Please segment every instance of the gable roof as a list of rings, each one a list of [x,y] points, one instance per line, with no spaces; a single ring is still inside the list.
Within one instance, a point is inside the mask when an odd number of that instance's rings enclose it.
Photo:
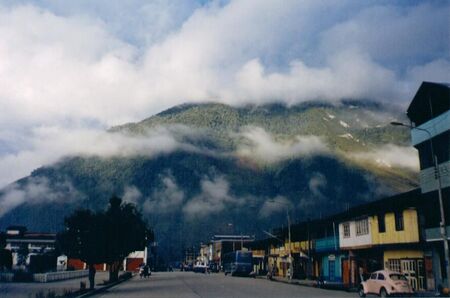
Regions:
[[[450,109],[450,83],[423,82],[416,93],[407,110],[407,115],[412,122],[417,126],[421,125],[431,119],[436,117]]]

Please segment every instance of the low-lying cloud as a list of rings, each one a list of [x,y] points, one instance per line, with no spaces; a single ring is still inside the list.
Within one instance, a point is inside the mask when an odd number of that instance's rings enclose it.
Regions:
[[[185,198],[185,194],[183,190],[178,186],[175,180],[171,175],[167,175],[161,179],[162,187],[154,191],[150,197],[144,202],[143,207],[144,212],[151,214],[162,214],[174,212],[179,211],[184,202]]]
[[[282,196],[276,196],[276,197],[269,199],[265,200],[259,211],[258,216],[261,218],[267,218],[274,215],[275,214],[286,213],[288,209],[292,211],[293,205],[286,197]]]
[[[177,150],[198,150],[193,146],[183,141],[184,134],[195,134],[195,132],[187,127],[176,126],[174,127],[158,127],[138,135],[130,135],[119,133],[109,133],[99,129],[65,129],[58,127],[42,127],[34,129],[32,134],[28,140],[24,140],[25,149],[15,153],[0,155],[0,186],[4,185],[27,175],[33,170],[41,166],[51,164],[66,156],[82,155],[106,157],[119,156],[123,157],[136,155],[151,156],[167,153]]]
[[[29,177],[24,185],[20,185],[17,183],[12,184],[2,190],[0,197],[0,217],[7,213],[7,212],[24,203],[31,204],[37,204],[53,202],[60,203],[69,203],[76,199],[82,199],[83,195],[76,190],[70,181],[67,181],[52,183],[45,177]]]
[[[224,176],[219,176],[211,179],[207,177],[200,182],[201,188],[201,192],[186,203],[183,208],[183,212],[187,217],[202,216],[210,216],[219,213],[229,206],[235,206],[244,202],[229,194],[230,188],[229,183]]]
[[[295,157],[302,157],[326,153],[330,151],[322,138],[315,136],[297,136],[290,140],[277,140],[269,133],[262,128],[258,127],[245,127],[237,136],[240,140],[236,152],[237,156],[239,156],[255,160],[264,163],[272,163]]]
[[[417,172],[419,171],[419,161],[418,154],[417,150],[412,147],[406,147],[390,144],[377,148],[367,152],[354,153],[350,157],[360,160],[370,162],[377,165],[381,167],[399,167],[408,169]]]

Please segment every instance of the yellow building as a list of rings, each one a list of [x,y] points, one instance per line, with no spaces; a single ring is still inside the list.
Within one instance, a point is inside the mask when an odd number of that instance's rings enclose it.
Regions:
[[[414,209],[407,209],[399,212],[394,212],[377,215],[372,217],[372,224],[371,228],[372,240],[373,245],[393,244],[404,243],[419,243],[419,229],[417,211]]]
[[[271,246],[268,261],[269,267],[272,268],[275,266],[275,272],[276,276],[288,277],[289,259],[289,242],[287,239],[282,247]],[[293,260],[294,275],[299,271],[304,269],[305,265],[301,261],[302,258],[305,258],[308,251],[308,247],[309,241],[292,241],[291,244],[291,253]]]
[[[411,208],[397,212],[390,212],[383,214],[372,216],[372,224],[371,228],[372,240],[373,245],[384,245],[385,247],[383,254],[383,263],[385,268],[405,274],[415,290],[424,290],[426,281],[424,263],[424,254],[422,249],[413,246],[419,243],[419,225],[417,211]],[[393,246],[393,244],[398,244],[401,246]]]

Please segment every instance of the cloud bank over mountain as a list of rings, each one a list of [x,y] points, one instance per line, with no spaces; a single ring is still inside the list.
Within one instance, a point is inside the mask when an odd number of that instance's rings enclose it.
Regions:
[[[42,130],[57,129],[71,134],[81,130],[104,129],[110,126],[142,119],[169,107],[186,102],[216,101],[234,105],[267,103],[276,100],[290,104],[317,99],[335,101],[344,98],[368,98],[406,105],[422,80],[450,81],[449,21],[450,5],[444,1],[423,2],[385,1],[261,1],[257,0],[215,1],[131,1],[126,5],[119,1],[79,1],[63,5],[53,1],[37,0],[33,1],[6,1],[0,5],[0,134],[0,186],[13,181],[46,160],[47,153],[37,149]],[[12,164],[20,170],[12,174],[6,171]],[[59,143],[69,141],[62,135]]]

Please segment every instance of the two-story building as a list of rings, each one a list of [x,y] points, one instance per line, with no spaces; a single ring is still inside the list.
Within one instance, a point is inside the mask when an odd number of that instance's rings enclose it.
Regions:
[[[57,262],[57,256],[53,254],[56,244],[56,234],[52,233],[48,233],[28,232],[25,226],[9,226],[6,231],[6,246],[4,248],[11,251],[13,260],[12,265],[13,269],[28,269],[34,272],[51,271],[56,270]]]
[[[344,259],[342,266],[344,284],[357,285],[367,273],[384,268],[400,272],[405,274],[413,287],[417,290],[423,290],[435,287],[426,280],[431,272],[431,260],[425,256],[428,252],[423,233],[424,211],[428,202],[423,200],[419,188],[411,191],[386,198],[355,207],[338,216],[342,220],[339,224],[339,233],[340,249],[348,252],[348,259]]]

